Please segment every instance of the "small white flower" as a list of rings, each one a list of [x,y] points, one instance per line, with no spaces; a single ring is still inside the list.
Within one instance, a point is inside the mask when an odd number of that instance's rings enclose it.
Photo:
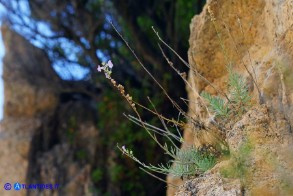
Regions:
[[[113,68],[113,64],[111,60],[110,59],[107,63],[108,66],[111,70]]]
[[[105,72],[105,76],[107,79],[111,79],[110,74],[109,72]]]
[[[184,141],[184,140],[181,136],[180,138],[180,142],[183,143]]]
[[[99,64],[97,70],[99,72],[101,72],[103,70],[103,66],[102,68]]]
[[[125,152],[127,152],[127,150],[124,144],[122,147],[122,150]]]

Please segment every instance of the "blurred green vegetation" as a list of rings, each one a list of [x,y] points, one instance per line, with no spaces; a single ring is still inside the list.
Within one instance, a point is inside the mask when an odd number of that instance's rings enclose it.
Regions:
[[[228,178],[239,178],[244,185],[248,179],[249,181],[248,166],[250,164],[251,158],[251,153],[254,148],[254,146],[251,141],[248,140],[240,146],[239,151],[236,153],[238,154],[234,153],[231,155],[231,164],[227,167],[223,169],[222,168],[221,174],[223,177]]]

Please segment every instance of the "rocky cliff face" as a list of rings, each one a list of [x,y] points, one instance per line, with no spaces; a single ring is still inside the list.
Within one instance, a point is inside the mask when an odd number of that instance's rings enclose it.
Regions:
[[[244,115],[225,130],[225,137],[230,149],[231,155],[230,160],[219,162],[212,170],[207,172],[201,177],[185,182],[169,176],[168,181],[174,184],[183,184],[177,191],[176,195],[293,195],[293,177],[292,173],[293,165],[292,152],[293,140],[292,127],[293,119],[292,115],[293,87],[293,0],[258,0],[254,1],[234,0],[229,1],[221,0],[209,0],[202,13],[193,18],[190,26],[191,32],[190,40],[189,59],[192,69],[189,74],[189,80],[198,93],[204,90],[216,96],[217,92],[211,86],[194,73],[194,69],[205,77],[219,90],[227,92],[227,64],[232,65],[233,69],[245,77],[252,99],[252,108]],[[198,138],[206,138],[200,130],[185,130],[185,141],[196,146],[200,146],[207,141]],[[204,117],[204,113],[199,104],[193,104],[199,97],[188,87],[190,103],[190,114]],[[168,195],[174,195],[176,190],[169,188]],[[241,174],[235,176],[235,171],[243,170]],[[229,171],[234,175],[225,175],[225,171]],[[252,77],[256,81],[257,87],[253,82]],[[238,162],[234,160],[242,160]]]
[[[11,30],[6,26],[2,26],[2,31],[6,52],[3,63],[4,74],[3,72],[5,98],[4,109],[4,117],[0,125],[0,174],[2,183],[8,182],[12,184],[16,182],[24,183],[28,184],[32,183],[39,184],[60,184],[59,190],[46,190],[20,191],[18,195],[55,195],[59,194],[64,195],[86,195],[90,189],[91,183],[90,171],[94,165],[99,164],[99,152],[96,151],[99,138],[96,126],[97,119],[95,105],[96,101],[92,100],[88,95],[82,93],[80,89],[87,89],[86,85],[70,83],[60,80],[52,68],[49,60],[44,51],[36,48],[23,38]],[[0,190],[0,195],[15,195],[14,191],[5,191],[2,186]]]

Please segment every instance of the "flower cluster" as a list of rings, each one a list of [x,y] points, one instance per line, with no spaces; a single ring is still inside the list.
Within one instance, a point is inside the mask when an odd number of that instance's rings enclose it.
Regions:
[[[125,145],[123,145],[121,149],[122,149],[123,153],[124,155],[124,153],[129,155],[132,156],[133,156],[133,151],[131,150],[126,149]]]
[[[111,60],[110,60],[106,63],[104,63],[103,61],[102,66],[98,65],[97,71],[100,72],[104,71],[106,78],[111,79],[111,75],[113,66],[113,64]]]
[[[104,71],[106,78],[110,80],[113,86],[117,88],[121,94],[128,102],[134,110],[136,109],[131,96],[128,94],[125,95],[125,90],[123,85],[119,84],[112,78],[111,77],[112,69],[114,65],[113,64],[111,60],[110,61],[109,59],[107,63],[102,63],[102,66],[98,65],[97,71],[100,72]]]

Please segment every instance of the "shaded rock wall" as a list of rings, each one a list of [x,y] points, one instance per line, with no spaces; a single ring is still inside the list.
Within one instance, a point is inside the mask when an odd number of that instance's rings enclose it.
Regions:
[[[26,182],[27,173],[29,165],[29,159],[32,139],[37,129],[41,128],[42,122],[41,115],[49,116],[57,106],[58,98],[56,92],[52,86],[59,79],[50,68],[50,63],[43,52],[33,47],[19,36],[12,32],[5,26],[2,26],[2,30],[6,52],[3,61],[4,94],[5,98],[4,107],[4,117],[1,123],[0,142],[1,150],[0,163],[2,168],[0,172],[4,182]],[[0,189],[2,196],[9,193],[3,189]],[[43,69],[38,62],[43,62]],[[52,80],[52,85],[47,82]]]
[[[202,13],[193,18],[190,27],[191,31],[190,40],[189,59],[192,69],[189,74],[189,80],[195,90],[200,93],[204,90],[216,95],[217,93],[212,87],[192,71],[197,71],[205,77],[218,89],[227,92],[227,64],[232,65],[233,69],[245,77],[252,97],[253,106],[251,110],[224,133],[233,157],[239,155],[241,147],[249,140],[253,142],[250,160],[246,164],[250,176],[236,184],[228,178],[224,178],[219,172],[225,167],[218,165],[202,177],[185,183],[176,194],[181,195],[227,195],[222,187],[232,184],[236,185],[225,190],[233,190],[228,195],[284,195],[292,194],[292,187],[293,181],[292,172],[292,132],[291,128],[293,120],[292,114],[293,86],[293,0],[287,0],[280,1],[274,0],[258,0],[254,1],[234,0],[229,1],[223,0],[209,0]],[[189,115],[198,116],[205,120],[206,114],[200,104],[193,104],[199,100],[197,94],[187,87],[190,103]],[[187,129],[184,136],[185,141],[196,146],[200,146],[208,142],[198,138],[205,138],[202,131]],[[174,184],[184,183],[179,179],[169,176],[168,181]],[[176,190],[169,188],[168,195],[174,195]],[[260,94],[252,81],[253,76],[259,88]],[[210,9],[215,19],[213,24],[208,8]],[[232,163],[218,163],[226,166]],[[208,184],[213,182],[213,190]],[[251,75],[247,71],[244,65],[246,65]]]
[[[81,83],[67,82],[61,80],[52,69],[50,62],[44,51],[34,47],[27,41],[4,25],[2,29],[6,53],[4,57],[3,65],[4,93],[5,97],[4,110],[4,117],[0,124],[0,170],[1,182],[8,182],[13,183],[17,182],[29,184],[31,183],[40,184],[60,184],[59,190],[46,190],[20,191],[18,195],[55,195],[59,194],[64,195],[86,195],[90,194],[91,182],[90,172],[93,166],[99,164],[99,154],[96,150],[99,144],[98,131],[96,127],[97,118],[95,104],[97,102],[82,92],[82,88],[88,90],[87,86]],[[15,192],[6,191],[1,187],[0,195],[14,195]],[[97,89],[93,89],[92,93],[97,93]]]

